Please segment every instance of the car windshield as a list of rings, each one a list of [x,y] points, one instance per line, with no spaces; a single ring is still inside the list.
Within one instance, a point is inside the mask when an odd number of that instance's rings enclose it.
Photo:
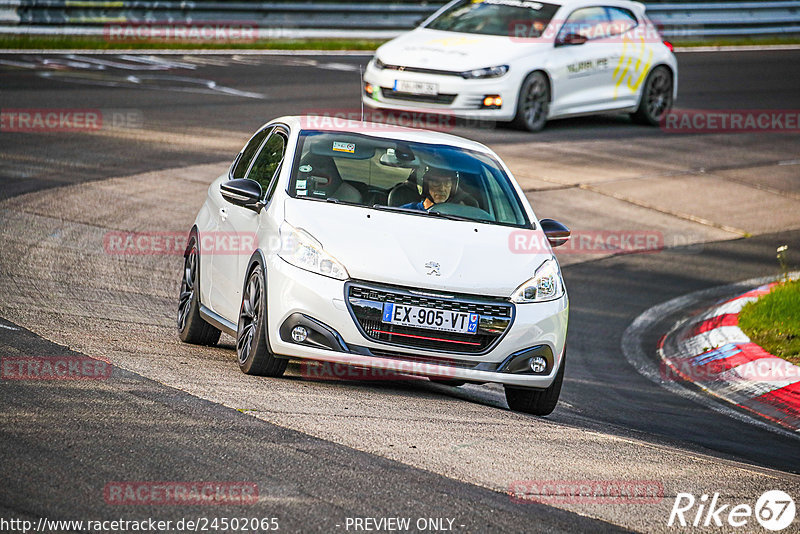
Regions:
[[[306,131],[300,135],[288,191],[291,197],[358,205],[376,209],[391,210],[414,215],[425,215],[528,228],[530,224],[522,204],[509,178],[495,159],[485,154],[445,145],[410,142],[353,133]]]
[[[476,34],[518,37],[539,38],[558,9],[558,5],[522,0],[485,0],[478,2],[471,0],[464,0],[455,4],[441,14],[425,27],[431,29]]]

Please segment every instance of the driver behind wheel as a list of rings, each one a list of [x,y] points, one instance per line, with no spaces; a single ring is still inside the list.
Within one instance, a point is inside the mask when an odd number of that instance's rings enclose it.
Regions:
[[[421,210],[430,210],[434,205],[444,203],[448,201],[458,185],[458,177],[456,172],[444,169],[432,167],[428,167],[425,172],[423,179],[422,194],[423,200],[419,202],[415,202],[399,206],[403,208]]]

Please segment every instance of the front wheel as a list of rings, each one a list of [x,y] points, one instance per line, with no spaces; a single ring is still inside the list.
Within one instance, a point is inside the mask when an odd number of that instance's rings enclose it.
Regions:
[[[551,386],[543,390],[539,389],[523,388],[508,386],[504,386],[506,399],[511,410],[540,416],[544,416],[550,414],[555,408],[557,404],[562,386],[565,363],[563,358],[554,381]]]
[[[267,322],[266,305],[266,290],[262,266],[257,264],[249,274],[243,295],[237,331],[237,356],[240,369],[246,374],[252,375],[278,377],[284,373],[288,363],[287,359],[276,358],[269,350],[266,327]]]
[[[537,132],[543,129],[547,121],[549,111],[550,95],[550,87],[546,76],[541,70],[528,75],[521,86],[517,106],[516,114],[512,122],[513,126],[533,132]]]
[[[651,71],[645,82],[639,106],[636,112],[632,113],[631,117],[634,122],[641,124],[657,126],[671,109],[673,102],[673,82],[671,72],[664,66],[658,66]]]

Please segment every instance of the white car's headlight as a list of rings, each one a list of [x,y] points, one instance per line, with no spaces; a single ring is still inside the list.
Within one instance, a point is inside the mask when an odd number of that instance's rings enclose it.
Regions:
[[[553,300],[560,298],[564,293],[564,286],[558,266],[557,262],[554,258],[550,258],[543,263],[535,272],[534,277],[525,282],[514,291],[510,299],[516,303],[524,303],[541,302]]]
[[[502,76],[507,73],[509,69],[509,65],[501,65],[499,66],[489,67],[480,69],[476,69],[462,72],[459,74],[466,79],[479,79],[494,78]]]
[[[302,269],[333,278],[343,280],[349,278],[349,274],[343,265],[324,250],[321,244],[309,234],[303,230],[297,229],[284,221],[280,227],[281,245],[279,256],[290,264]]]
[[[386,64],[380,60],[376,55],[374,58],[373,65],[379,70],[383,70],[386,66]]]

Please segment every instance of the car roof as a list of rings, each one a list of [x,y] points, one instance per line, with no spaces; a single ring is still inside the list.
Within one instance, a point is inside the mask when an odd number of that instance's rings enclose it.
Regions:
[[[442,144],[487,153],[493,153],[485,145],[465,138],[437,131],[364,121],[352,120],[328,116],[302,115],[304,116],[285,116],[272,120],[268,124],[282,123],[288,126],[293,130],[306,131],[318,131],[362,134],[373,137],[431,144]]]
[[[566,6],[572,8],[586,6],[618,6],[632,8],[637,8],[643,11],[645,10],[645,5],[639,1],[631,0],[551,0],[549,3]],[[548,0],[543,0],[544,2],[548,2]]]

